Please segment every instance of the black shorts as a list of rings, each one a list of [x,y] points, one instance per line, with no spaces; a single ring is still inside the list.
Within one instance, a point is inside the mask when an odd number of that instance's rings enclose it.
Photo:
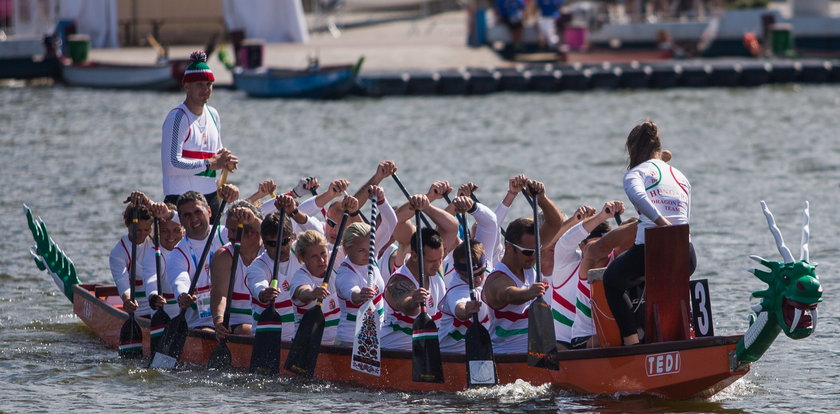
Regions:
[[[522,29],[523,27],[522,19],[512,20],[508,18],[502,17],[501,19],[502,23],[506,25],[509,29],[513,30]]]

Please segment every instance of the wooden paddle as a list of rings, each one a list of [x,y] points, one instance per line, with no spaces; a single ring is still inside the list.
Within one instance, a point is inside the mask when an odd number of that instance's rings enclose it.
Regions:
[[[377,376],[381,375],[381,357],[378,331],[380,327],[379,314],[374,303],[374,299],[372,297],[359,308],[355,325],[353,350],[351,358],[351,368],[358,371]],[[375,224],[370,229],[369,246],[368,275],[368,288],[374,288],[374,281],[375,270],[377,266],[376,255]],[[377,212],[377,197],[372,195],[371,200],[372,207],[371,216],[371,222],[375,223]]]
[[[165,305],[156,310],[151,318],[150,327],[151,351],[158,349],[158,343],[159,343],[165,327],[171,319],[165,310]],[[159,296],[163,297],[162,286],[162,257],[160,247],[159,218],[155,217],[153,223],[153,238],[155,254],[155,261],[157,280],[157,291]]]
[[[528,365],[538,367],[559,370],[558,362],[552,358],[557,352],[557,346],[554,328],[554,322],[551,307],[541,295],[532,301],[528,309]],[[541,283],[541,248],[538,217],[537,194],[534,194],[534,199],[529,201],[532,207],[534,224],[535,252],[535,259],[536,283]]]
[[[324,330],[325,320],[322,308],[323,299],[318,299],[315,305],[306,312],[301,319],[284,367],[287,371],[306,376],[312,376],[316,366]],[[327,289],[334,264],[337,257],[339,242],[342,238],[346,222],[349,216],[349,212],[345,211],[342,216],[336,238],[325,273],[323,277],[322,288]]]
[[[187,337],[188,327],[186,320],[186,308],[181,308],[178,316],[172,319],[166,327],[159,343],[159,347],[152,360],[150,366],[152,368],[159,368],[170,369],[174,368],[180,355]],[[226,201],[222,200],[219,209],[219,214],[216,215],[215,219],[192,278],[188,294],[193,295],[195,291],[196,285],[211,247],[213,239],[219,226],[220,217],[226,205]],[[227,170],[222,174],[225,179]]]
[[[119,340],[118,353],[122,358],[136,358],[142,356],[142,332],[140,327],[135,318],[135,312],[128,312],[128,318],[121,328]],[[139,207],[135,204],[132,210],[131,239],[131,255],[129,263],[130,300],[135,301],[136,259],[136,253],[137,249],[136,244],[139,211]]]
[[[488,331],[480,322],[478,313],[473,313],[472,320],[465,336],[465,343],[467,374],[467,382],[470,387],[499,384],[498,382],[491,339]],[[471,236],[468,229],[465,233],[465,246],[470,272],[469,278],[470,300],[476,301],[471,244]],[[466,230],[467,223],[464,214],[459,214],[458,219]]]
[[[410,199],[411,196],[401,181],[396,174],[397,173],[392,173],[391,176],[398,186],[406,198],[406,199]],[[426,218],[426,217],[421,214],[420,218],[421,218],[426,227],[433,228]]]
[[[412,326],[412,380],[418,382],[443,382],[442,365],[437,327],[426,311],[426,303],[424,300],[420,305],[420,311]],[[415,238],[418,266],[418,282],[421,289],[424,285],[424,268],[421,217],[421,213],[418,209],[415,213],[416,239]]]
[[[276,311],[273,299],[260,315],[256,325],[249,370],[253,372],[268,375],[279,375],[280,355],[280,348],[282,337],[282,322],[281,317]],[[276,288],[284,229],[285,217],[285,210],[279,209],[279,226],[277,234],[277,241],[274,252],[274,262],[270,287]]]
[[[236,238],[233,247],[232,265],[231,266],[230,277],[223,318],[223,324],[226,328],[230,329],[230,312],[232,297],[235,285],[237,268],[239,260],[241,245],[241,240],[244,227],[244,223],[239,223],[237,227]],[[218,344],[212,351],[208,360],[207,368],[215,369],[223,369],[231,367],[231,354],[227,344],[227,337],[220,339]]]

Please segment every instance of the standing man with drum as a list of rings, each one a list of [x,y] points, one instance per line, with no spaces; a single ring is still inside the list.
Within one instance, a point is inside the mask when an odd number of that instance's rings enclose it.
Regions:
[[[170,111],[165,120],[162,129],[161,161],[163,172],[164,202],[177,203],[178,196],[188,191],[196,191],[204,195],[212,210],[213,217],[218,213],[219,203],[216,192],[216,178],[218,170],[226,169],[232,171],[237,168],[238,160],[230,151],[222,146],[219,115],[216,109],[207,104],[213,91],[214,76],[206,62],[206,53],[197,50],[190,55],[191,62],[185,71],[183,79],[183,88],[186,94],[184,102]]]

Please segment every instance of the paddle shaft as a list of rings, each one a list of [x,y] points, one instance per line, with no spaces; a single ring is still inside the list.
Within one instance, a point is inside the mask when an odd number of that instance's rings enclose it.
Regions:
[[[370,225],[369,250],[368,275],[368,286],[373,288],[374,280],[374,272],[376,265],[376,259],[375,234],[376,230],[375,225]],[[374,222],[377,214],[377,200],[376,196],[371,196],[371,221]]]
[[[332,271],[334,265],[337,257],[338,247],[343,236],[344,231],[346,222],[349,216],[349,212],[345,210],[342,216],[341,220],[339,224],[339,228],[336,237],[336,241],[334,244],[327,267],[324,273],[322,287],[327,288],[328,287],[330,278]],[[322,299],[317,299],[316,305],[320,307],[322,304]]]
[[[541,255],[540,250],[541,246],[540,239],[540,229],[538,215],[537,194],[532,201],[523,188],[523,192],[532,207],[534,224],[535,252],[535,265],[536,277],[535,279],[537,283],[541,282],[542,277],[541,274]]]
[[[161,258],[160,245],[159,222],[159,218],[155,217],[153,220],[153,240],[155,252],[156,279],[156,286],[158,294],[162,297],[162,288],[161,281],[162,277],[161,272]]]
[[[135,300],[135,291],[136,269],[137,259],[136,261],[137,241],[137,232],[139,213],[139,207],[135,204],[132,210],[131,242],[131,246],[130,271],[129,275],[130,289],[129,288],[131,302]],[[135,312],[131,312],[130,315],[133,316]]]
[[[471,237],[467,231],[465,239],[465,245],[467,261],[469,269],[469,274],[468,281],[470,292],[470,297],[471,301],[477,301],[475,294],[474,274],[471,245]],[[458,218],[462,226],[466,228],[466,219],[464,214],[458,214]],[[472,314],[473,323],[477,324],[480,323],[477,312]]]
[[[621,214],[617,212],[614,214],[614,218],[617,226],[619,226],[622,224],[622,220],[620,215]]]
[[[224,326],[229,328],[230,316],[230,305],[235,285],[236,275],[240,253],[241,245],[241,240],[244,227],[243,223],[239,223],[237,227],[236,236],[236,240],[233,245],[232,265],[231,266],[230,277],[223,318],[223,322]]]
[[[269,282],[269,286],[273,286],[273,282],[277,280],[279,269],[280,258],[281,250],[281,246],[284,233],[286,211],[281,209],[279,212],[279,227],[277,233],[277,237],[276,244],[274,252],[274,260],[271,280]],[[272,299],[270,306],[273,306],[274,302]]]
[[[421,211],[417,210],[415,211],[416,243],[416,249],[418,264],[418,281],[420,289],[424,288],[424,264],[423,253],[421,215]],[[425,299],[420,305],[421,312],[425,313],[426,311]]]
[[[397,173],[392,173],[391,176],[398,186],[406,198],[406,199],[410,199],[411,196],[399,178],[396,174]],[[423,222],[427,227],[432,228],[425,216],[420,215],[422,216],[419,217],[423,220]]]

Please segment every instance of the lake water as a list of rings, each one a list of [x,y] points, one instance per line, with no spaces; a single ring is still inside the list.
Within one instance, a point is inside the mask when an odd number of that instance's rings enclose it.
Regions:
[[[766,199],[794,255],[798,256],[802,202],[811,201],[811,260],[818,262],[825,292],[818,332],[800,342],[781,336],[751,373],[709,401],[672,402],[649,398],[582,395],[521,384],[455,394],[392,393],[286,379],[270,380],[234,373],[220,375],[199,370],[164,374],[122,361],[73,315],[71,305],[44,273],[37,270],[26,252],[32,241],[20,206],[25,203],[46,221],[54,239],[75,262],[82,282],[112,283],[107,264],[109,250],[125,230],[121,224],[122,201],[133,188],[161,200],[160,128],[167,111],[182,101],[182,94],[107,91],[46,87],[0,88],[0,143],[6,192],[0,199],[0,223],[7,232],[0,243],[0,313],[0,382],[4,389],[0,411],[121,410],[344,412],[792,412],[835,412],[840,395],[837,388],[839,364],[837,278],[840,227],[832,206],[840,205],[840,146],[837,117],[840,89],[835,86],[786,86],[751,89],[721,89],[543,94],[500,94],[478,97],[352,99],[336,102],[254,100],[232,91],[216,90],[211,103],[220,110],[224,144],[241,158],[240,168],[229,180],[249,195],[261,179],[272,178],[285,190],[303,175],[316,175],[324,182],[343,176],[358,186],[372,174],[378,160],[395,159],[402,180],[412,192],[425,191],[432,180],[446,179],[457,186],[469,179],[482,186],[477,195],[493,208],[505,192],[508,178],[521,172],[546,182],[548,195],[567,213],[583,203],[599,206],[608,199],[626,200],[620,184],[625,167],[624,141],[632,126],[648,117],[659,123],[665,147],[675,153],[672,163],[686,174],[693,186],[692,232],[699,263],[694,278],[709,278],[717,334],[737,334],[746,331],[750,294],[764,285],[744,270],[753,266],[750,253],[777,261],[779,256],[758,203]],[[386,194],[393,200],[402,200],[393,181],[385,181]],[[518,199],[509,218],[527,214],[526,204]]]

